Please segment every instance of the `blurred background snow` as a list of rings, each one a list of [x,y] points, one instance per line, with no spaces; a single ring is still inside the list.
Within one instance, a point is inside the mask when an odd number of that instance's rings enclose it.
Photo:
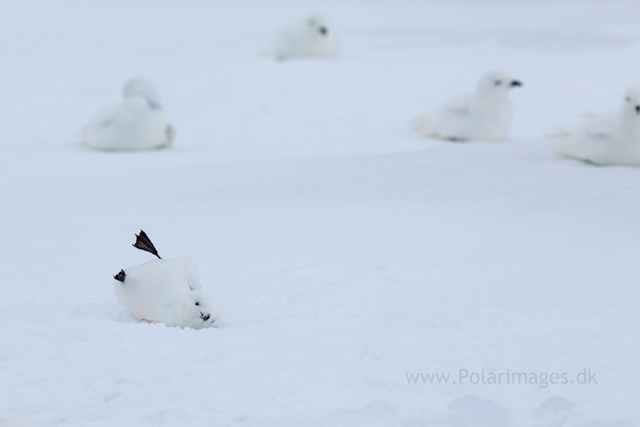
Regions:
[[[0,1],[0,150],[2,294],[0,309],[0,417],[25,420],[43,426],[240,425],[615,426],[639,422],[638,310],[640,174],[635,168],[592,166],[558,158],[545,148],[544,133],[577,122],[583,113],[617,110],[626,87],[640,82],[640,4],[633,1],[184,1],[25,1]],[[114,301],[111,275],[149,259],[130,246],[140,227],[147,231],[164,257],[191,257],[199,268],[204,290],[214,295],[227,312],[222,328],[196,331],[135,323]],[[526,84],[513,94],[514,118],[508,142],[449,144],[412,136],[407,125],[414,116],[454,94],[472,90],[483,71],[502,66]],[[96,108],[119,101],[121,85],[132,76],[145,76],[157,84],[178,137],[170,150],[136,153],[108,153],[84,150],[77,145],[78,132]],[[324,12],[343,47],[337,59],[276,62],[263,55],[278,30],[314,11]],[[587,367],[598,373],[598,385],[538,385],[408,384],[406,372],[510,371],[578,373]]]

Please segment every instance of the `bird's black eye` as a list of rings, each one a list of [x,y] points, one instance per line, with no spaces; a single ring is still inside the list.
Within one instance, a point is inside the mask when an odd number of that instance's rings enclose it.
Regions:
[[[499,86],[503,83],[499,80],[495,80],[494,83],[496,86]]]
[[[198,306],[201,304],[198,302],[196,302],[195,305]]]

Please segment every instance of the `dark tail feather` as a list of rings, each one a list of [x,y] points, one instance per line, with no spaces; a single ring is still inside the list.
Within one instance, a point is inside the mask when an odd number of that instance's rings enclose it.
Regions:
[[[113,276],[114,278],[115,279],[123,283],[126,277],[126,275],[124,271],[122,269],[118,274]]]
[[[155,255],[160,259],[161,259],[152,243],[145,232],[141,230],[139,235],[136,235],[136,243],[132,245],[137,248],[151,253]]]

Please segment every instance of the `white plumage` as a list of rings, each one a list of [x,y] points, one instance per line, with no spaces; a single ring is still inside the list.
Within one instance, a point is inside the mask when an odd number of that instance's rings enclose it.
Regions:
[[[507,72],[496,70],[484,74],[478,84],[475,93],[463,95],[453,98],[439,108],[427,111],[412,123],[412,129],[417,133],[427,137],[457,141],[476,140],[496,141],[502,140],[506,137],[510,123],[512,109],[509,95],[511,88],[523,85],[520,81],[513,79]]]
[[[276,37],[274,42],[272,54],[276,59],[281,60],[299,57],[330,57],[338,55],[339,46],[336,37],[330,29],[324,16],[320,14],[312,14],[303,21],[294,27],[282,30]]]
[[[602,165],[640,165],[640,87],[636,86],[628,89],[621,107],[618,112],[599,115],[587,115],[581,123],[573,128],[562,130],[555,134],[549,135],[549,147],[560,155]]]
[[[116,277],[115,292],[117,301],[138,319],[153,322],[161,322],[168,326],[175,326],[199,329],[211,326],[219,317],[219,310],[210,296],[203,294],[198,272],[194,263],[189,258],[166,260],[162,259],[158,259],[147,262],[138,266],[122,270]],[[157,254],[145,233],[141,232],[135,246],[141,249]],[[148,241],[148,245],[139,245],[142,239]]]
[[[123,88],[123,101],[116,105],[99,110],[91,119],[83,130],[83,143],[93,148],[107,150],[140,150],[161,148],[170,145],[174,139],[175,130],[168,123],[157,90],[151,82],[141,78],[135,78],[126,83]]]

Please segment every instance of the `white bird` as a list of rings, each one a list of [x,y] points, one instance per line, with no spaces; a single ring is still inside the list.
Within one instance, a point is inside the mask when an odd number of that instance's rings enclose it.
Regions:
[[[281,60],[299,57],[332,57],[338,54],[339,46],[336,38],[330,29],[324,16],[320,14],[312,14],[303,21],[294,27],[282,30],[276,37],[273,46],[272,54],[276,59]]]
[[[510,123],[512,109],[509,94],[512,88],[522,86],[521,82],[511,77],[507,72],[496,70],[484,74],[479,82],[475,93],[471,94],[461,95],[450,100],[439,108],[427,111],[412,122],[412,129],[417,133],[427,137],[457,141],[476,140],[495,141],[502,140],[506,137]]]
[[[555,134],[549,135],[549,147],[560,155],[602,165],[640,165],[640,86],[628,88],[621,107],[618,112],[599,115],[587,115],[582,123],[570,129],[561,130]]]
[[[158,260],[153,260],[132,268],[121,270],[114,278],[119,282],[115,284],[115,292],[117,301],[138,319],[151,322],[161,322],[168,326],[175,326],[199,329],[211,326],[219,317],[219,311],[213,300],[207,295],[203,294],[198,272],[194,263],[189,258],[168,260],[161,259],[146,233],[142,231],[136,237],[135,247],[152,253],[157,256]]]
[[[170,145],[174,139],[175,131],[173,127],[168,124],[160,99],[158,92],[152,83],[142,78],[136,78],[127,82],[123,88],[123,101],[116,105],[99,110],[91,119],[83,130],[83,143],[92,148],[107,150],[140,150],[161,148]]]

